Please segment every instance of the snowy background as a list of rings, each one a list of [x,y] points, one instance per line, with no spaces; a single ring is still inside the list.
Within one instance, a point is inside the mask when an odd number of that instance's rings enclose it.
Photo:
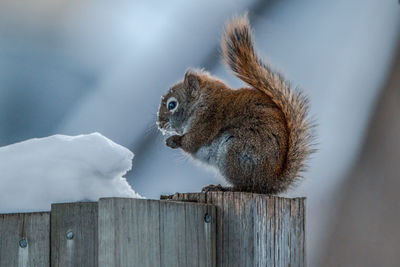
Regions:
[[[2,0],[0,4],[0,147],[31,138],[43,137],[55,134],[77,135],[98,132],[135,152],[132,170],[125,177],[136,192],[148,198],[158,198],[160,194],[167,194],[176,192],[199,191],[203,185],[220,182],[215,176],[190,162],[180,152],[166,148],[162,136],[155,128],[156,114],[161,95],[172,85],[182,78],[187,67],[202,67],[236,87],[243,85],[221,64],[218,51],[220,35],[225,21],[235,14],[241,14],[247,10],[255,33],[256,45],[261,55],[310,96],[313,116],[319,124],[317,130],[319,152],[312,157],[306,179],[286,195],[307,197],[307,223],[308,265],[317,266],[327,247],[335,215],[338,211],[337,195],[353,165],[357,161],[374,107],[391,69],[399,42],[400,6],[397,1],[359,0],[318,1],[314,0],[292,1],[261,0],[181,1],[130,1],[26,0],[22,1]],[[0,161],[0,170],[6,167]]]

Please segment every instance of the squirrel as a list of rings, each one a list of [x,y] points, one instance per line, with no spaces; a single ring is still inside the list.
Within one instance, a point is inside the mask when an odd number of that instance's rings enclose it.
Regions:
[[[225,83],[202,70],[189,70],[185,73],[183,81],[176,83],[162,98],[158,113],[157,125],[161,132],[173,135],[166,139],[166,145],[172,149],[180,148],[194,158],[218,170],[231,186],[227,187],[208,185],[202,191],[236,191],[269,194],[283,193],[291,185],[300,178],[300,174],[305,170],[305,161],[313,151],[312,123],[308,117],[309,102],[302,92],[293,89],[281,74],[272,71],[270,67],[264,64],[255,52],[247,14],[241,17],[233,18],[232,22],[227,25],[221,41],[222,54],[225,62],[235,75],[251,87],[232,89]]]

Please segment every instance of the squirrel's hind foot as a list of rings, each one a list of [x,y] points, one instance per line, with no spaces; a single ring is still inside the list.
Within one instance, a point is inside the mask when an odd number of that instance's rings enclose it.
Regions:
[[[222,184],[215,185],[211,184],[202,188],[202,193],[213,192],[232,192],[233,190],[233,188],[231,187],[224,187],[220,185]]]

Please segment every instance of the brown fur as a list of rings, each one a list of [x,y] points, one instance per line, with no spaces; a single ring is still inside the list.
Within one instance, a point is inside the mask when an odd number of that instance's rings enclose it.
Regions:
[[[173,86],[163,98],[159,110],[158,125],[161,129],[178,133],[165,140],[170,148],[181,148],[204,162],[217,167],[222,175],[232,184],[231,190],[265,193],[278,193],[286,190],[304,169],[304,161],[312,151],[311,144],[310,124],[307,118],[307,99],[300,93],[292,90],[287,82],[279,75],[271,71],[254,53],[248,20],[246,16],[234,20],[227,28],[221,44],[225,61],[238,77],[252,87],[233,90],[221,81],[202,71],[188,71],[183,81]],[[167,101],[174,96],[180,104],[174,113],[167,110]]]

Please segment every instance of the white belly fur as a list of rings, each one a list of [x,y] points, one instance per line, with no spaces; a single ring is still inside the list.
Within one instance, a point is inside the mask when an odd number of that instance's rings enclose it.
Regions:
[[[224,172],[226,165],[226,155],[228,151],[231,141],[233,141],[228,138],[232,135],[228,134],[225,134],[220,137],[216,139],[208,146],[204,146],[199,149],[192,157],[206,164],[219,170],[220,174],[224,177]]]

